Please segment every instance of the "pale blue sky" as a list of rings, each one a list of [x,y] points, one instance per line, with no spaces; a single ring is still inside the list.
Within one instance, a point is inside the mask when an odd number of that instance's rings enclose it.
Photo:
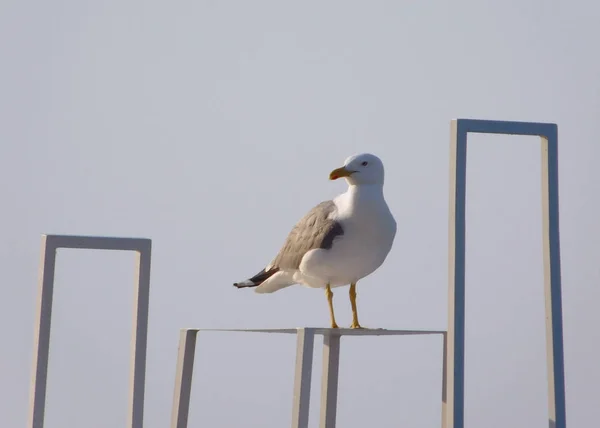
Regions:
[[[591,1],[460,1],[456,2],[340,1],[291,3],[272,1],[4,1],[0,6],[0,193],[3,197],[0,254],[0,427],[24,427],[27,412],[40,234],[53,233],[150,237],[154,239],[145,421],[148,428],[166,427],[169,422],[178,333],[180,327],[272,327],[323,326],[329,321],[324,293],[296,286],[268,296],[234,289],[231,283],[256,272],[273,257],[293,223],[315,204],[344,190],[343,182],[328,182],[328,173],[352,153],[369,151],[381,156],[387,168],[385,194],[399,224],[395,245],[384,267],[358,285],[361,322],[370,327],[445,329],[447,324],[447,262],[449,121],[457,117],[558,123],[567,409],[569,427],[588,428],[597,422],[600,339],[600,226],[600,173],[597,167],[600,129],[600,7]],[[545,427],[547,410],[541,246],[540,149],[534,138],[472,136],[468,162],[466,421],[468,427]],[[134,257],[130,254],[60,251],[53,325],[46,428],[124,426]],[[338,418],[340,427],[438,427],[440,422],[441,342],[434,338],[352,338],[343,340]],[[190,426],[279,428],[290,423],[294,338],[208,334],[200,338]],[[347,289],[338,289],[335,300],[339,324],[351,324]],[[320,364],[316,364],[313,397],[318,400]],[[318,413],[315,400],[310,424],[316,427]]]

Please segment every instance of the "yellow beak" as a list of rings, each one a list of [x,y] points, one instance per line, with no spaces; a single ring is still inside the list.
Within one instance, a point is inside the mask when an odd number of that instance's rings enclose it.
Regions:
[[[352,171],[345,168],[347,167],[341,167],[334,170],[330,173],[329,178],[331,180],[335,180],[342,177],[348,177],[354,173],[356,171]]]

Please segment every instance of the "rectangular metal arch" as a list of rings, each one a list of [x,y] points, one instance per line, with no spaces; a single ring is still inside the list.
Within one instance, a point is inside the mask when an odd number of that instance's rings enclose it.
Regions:
[[[109,250],[137,251],[136,277],[133,314],[134,322],[132,338],[131,367],[129,399],[130,403],[127,426],[131,428],[143,428],[143,422],[148,317],[149,305],[151,250],[151,240],[143,238],[128,238],[60,235],[42,235],[42,241],[39,285],[34,337],[34,349],[28,427],[33,428],[43,428],[46,399],[48,363],[49,355],[55,266],[57,249],[62,248]]]
[[[561,286],[558,183],[558,136],[556,124],[462,119],[456,119],[451,121],[450,158],[449,257],[449,304],[448,313],[449,319],[447,345],[448,380],[447,387],[447,419],[449,428],[464,428],[464,368],[465,330],[465,252],[466,210],[467,136],[469,132],[482,133],[541,136],[542,156],[542,210],[544,277],[544,289],[546,305],[546,324],[549,408],[549,427],[554,428],[566,428]]]
[[[281,334],[297,334],[294,388],[292,411],[292,428],[308,428],[314,340],[315,335],[322,335],[324,339],[321,407],[320,424],[322,428],[334,428],[336,421],[340,342],[342,336],[403,336],[426,335],[442,335],[444,340],[442,371],[442,428],[446,428],[446,396],[449,392],[447,386],[447,357],[446,346],[447,342],[446,331],[430,330],[347,329],[311,328],[254,329],[207,329],[189,328],[181,330],[175,379],[175,387],[171,419],[171,428],[187,428],[190,401],[196,341],[198,331],[217,332],[235,332]]]

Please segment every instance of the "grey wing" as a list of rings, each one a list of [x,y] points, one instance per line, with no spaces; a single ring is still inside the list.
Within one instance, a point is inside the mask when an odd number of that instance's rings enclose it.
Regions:
[[[335,237],[345,234],[341,224],[330,217],[337,209],[333,201],[326,201],[319,204],[312,209],[297,223],[289,234],[283,246],[278,254],[268,268],[289,269],[298,269],[304,255],[309,251],[313,249],[331,249]]]

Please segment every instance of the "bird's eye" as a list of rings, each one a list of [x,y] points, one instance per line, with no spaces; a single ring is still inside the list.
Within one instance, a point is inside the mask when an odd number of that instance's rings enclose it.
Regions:
[[[366,161],[364,161],[360,164],[363,166],[367,166],[368,164],[368,162]]]

